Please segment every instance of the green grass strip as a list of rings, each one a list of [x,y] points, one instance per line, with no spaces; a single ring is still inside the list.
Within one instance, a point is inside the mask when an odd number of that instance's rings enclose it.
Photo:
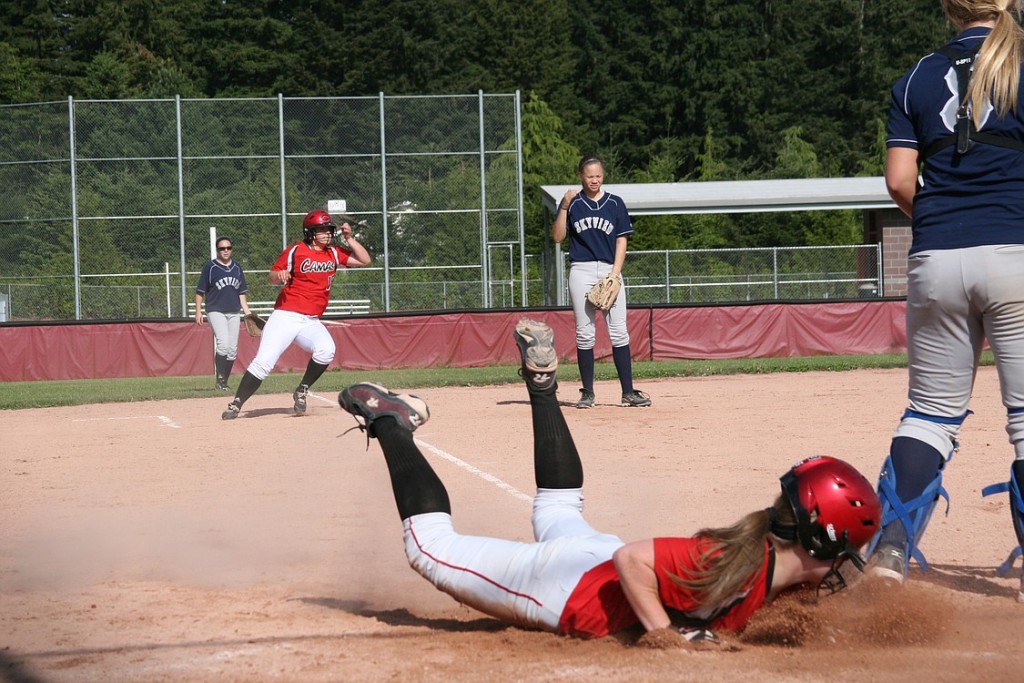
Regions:
[[[8,410],[101,403],[195,398],[224,397],[226,403],[232,394],[215,391],[213,377],[174,377],[14,382],[0,383],[0,409]],[[646,379],[789,372],[827,371],[838,372],[870,368],[906,368],[907,359],[904,353],[861,356],[819,356],[813,357],[633,362],[634,377],[639,385]],[[320,394],[337,391],[355,382],[372,381],[391,387],[405,389],[437,387],[498,385],[519,382],[518,368],[511,366],[491,366],[476,368],[438,368],[365,371],[333,370],[324,374],[313,389]],[[281,393],[293,391],[301,376],[297,373],[280,373],[269,376],[260,389],[260,393]],[[560,380],[578,383],[579,373],[575,363],[563,363],[559,369]],[[613,363],[597,363],[596,380],[610,380],[616,377]],[[992,365],[991,352],[982,355],[982,365]],[[231,387],[236,387],[240,374],[232,375]]]

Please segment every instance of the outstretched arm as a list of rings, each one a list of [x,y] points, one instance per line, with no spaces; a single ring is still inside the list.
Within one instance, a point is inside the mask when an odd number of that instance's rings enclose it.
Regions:
[[[613,561],[620,578],[623,590],[630,605],[647,631],[670,627],[671,620],[659,596],[657,578],[654,567],[654,544],[652,538],[627,544],[618,549],[613,556]]]

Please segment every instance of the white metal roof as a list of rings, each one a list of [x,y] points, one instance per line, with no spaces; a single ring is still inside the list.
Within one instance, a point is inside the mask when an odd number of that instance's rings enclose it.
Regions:
[[[738,213],[835,209],[873,209],[896,208],[886,189],[884,177],[869,177],[659,183],[607,184],[602,187],[605,191],[622,197],[631,215],[722,213]],[[553,213],[567,190],[579,184],[567,185],[542,185],[543,203]]]

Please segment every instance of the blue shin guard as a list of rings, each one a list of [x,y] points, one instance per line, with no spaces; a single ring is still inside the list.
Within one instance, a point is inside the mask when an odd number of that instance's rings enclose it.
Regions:
[[[906,533],[906,557],[915,559],[923,571],[927,571],[928,567],[927,561],[917,546],[940,497],[946,500],[946,515],[949,509],[949,495],[942,486],[942,467],[938,469],[934,477],[924,488],[922,492],[911,500],[903,501],[897,493],[897,483],[891,455],[885,459],[879,478],[878,492],[882,507],[881,532],[870,542],[868,550],[869,555],[874,551],[885,534],[885,529],[891,525],[898,522]]]
[[[998,493],[1008,492],[1009,496],[1014,528],[1018,541],[1018,546],[1012,550],[1008,557],[997,569],[997,576],[1004,576],[1009,573],[1016,559],[1024,553],[1024,498],[1022,498],[1021,481],[1017,471],[1024,468],[1013,467],[1011,471],[1009,481],[991,485],[982,489],[982,497]]]

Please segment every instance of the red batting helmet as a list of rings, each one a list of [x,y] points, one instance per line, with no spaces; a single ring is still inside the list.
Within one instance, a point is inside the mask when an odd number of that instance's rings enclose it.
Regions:
[[[304,218],[303,223],[303,229],[304,239],[308,241],[313,240],[316,230],[330,229],[332,240],[335,235],[337,227],[330,215],[326,211],[320,210],[309,211]]]
[[[828,456],[813,456],[798,463],[780,478],[783,493],[793,507],[797,521],[796,536],[802,546],[814,558],[826,561],[848,556],[861,569],[865,562],[858,552],[878,531],[881,519],[881,505],[873,487],[863,475],[845,461]]]

